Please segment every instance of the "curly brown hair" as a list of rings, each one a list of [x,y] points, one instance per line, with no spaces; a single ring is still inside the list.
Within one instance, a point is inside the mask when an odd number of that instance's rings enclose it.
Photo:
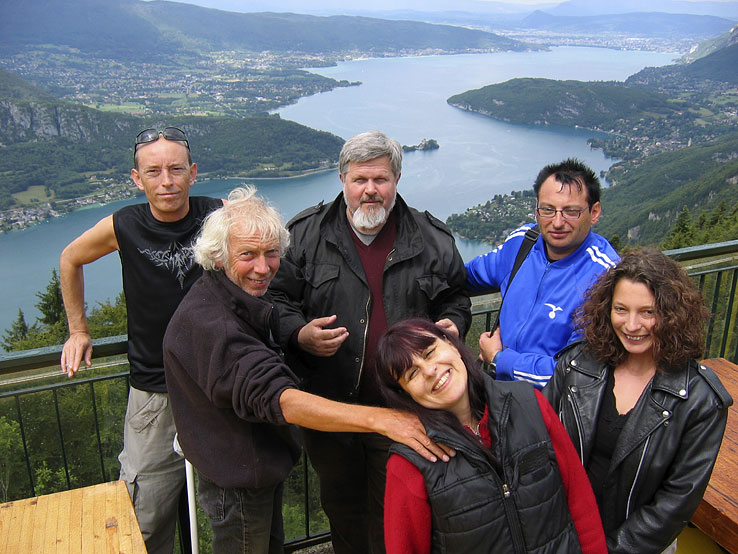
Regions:
[[[656,321],[653,329],[654,343],[653,354],[658,370],[665,371],[678,368],[691,359],[700,359],[704,353],[704,337],[705,325],[711,314],[704,304],[702,295],[680,265],[656,249],[650,248],[638,248],[625,253],[617,266],[602,275],[588,291],[584,304],[575,312],[575,324],[582,332],[588,344],[587,348],[597,359],[614,367],[626,360],[628,354],[616,334],[611,323],[612,300],[616,284],[622,279],[645,284],[654,296],[655,302]]]

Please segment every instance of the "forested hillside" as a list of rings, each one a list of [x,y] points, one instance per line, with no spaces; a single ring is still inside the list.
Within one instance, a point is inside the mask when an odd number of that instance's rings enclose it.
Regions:
[[[711,210],[723,202],[732,207],[738,197],[738,134],[732,134],[710,143],[650,156],[636,167],[621,165],[612,168],[609,175],[614,185],[603,191],[602,200],[604,215],[598,225],[599,231],[607,236],[617,235],[631,242],[654,244],[661,242],[668,234],[685,205],[691,213],[696,214]]]
[[[737,27],[721,48],[691,63],[643,70],[627,79],[625,84],[533,79],[517,79],[456,95],[448,99],[449,104],[509,122],[583,127],[607,133],[589,140],[591,146],[602,148],[609,156],[622,159],[603,176],[613,185],[602,194],[603,216],[597,226],[598,231],[625,244],[658,244],[671,236],[672,227],[684,208],[698,223],[723,205],[725,213],[732,213],[738,189],[738,92],[735,88],[738,66],[738,31]],[[451,216],[447,222],[465,237],[498,241],[510,227],[509,217],[495,217],[499,213],[521,215],[530,211],[530,204],[514,194]],[[486,225],[474,223],[475,219],[485,221]],[[727,240],[721,231],[718,240]],[[708,240],[709,234],[698,237]]]
[[[74,104],[56,101],[42,94],[12,74],[0,70],[0,142],[3,146],[0,163],[0,210],[15,204],[12,195],[33,186],[42,186],[55,201],[84,195],[99,186],[102,178],[126,179],[132,165],[132,145],[138,130],[162,125],[162,119],[141,118],[105,112]],[[274,117],[219,118],[179,117],[165,119],[167,124],[179,126],[188,134],[194,158],[203,174],[239,176],[283,176],[310,169],[328,167],[336,162],[342,141],[339,137]]]
[[[455,107],[484,114],[500,120],[517,123],[588,127],[594,129],[613,130],[620,120],[646,117],[672,117],[680,113],[684,107],[670,102],[666,96],[635,88],[629,88],[617,83],[566,81],[536,78],[519,78],[469,91],[450,97],[447,102]]]

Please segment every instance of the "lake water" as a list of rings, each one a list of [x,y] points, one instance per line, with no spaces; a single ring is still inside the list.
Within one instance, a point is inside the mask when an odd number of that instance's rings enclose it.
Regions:
[[[450,107],[445,100],[453,94],[518,77],[588,80],[622,80],[646,66],[668,65],[675,56],[663,53],[620,51],[592,48],[560,47],[547,52],[507,53],[358,60],[312,71],[340,80],[361,81],[361,86],[342,88],[300,100],[297,104],[278,110],[279,116],[347,138],[365,130],[380,129],[404,144],[416,144],[425,137],[438,140],[440,150],[406,153],[399,190],[409,204],[444,219],[501,193],[530,188],[539,168],[572,155],[581,158],[599,173],[614,163],[585,144],[592,133],[580,130],[512,125]],[[21,307],[30,325],[37,317],[35,293],[45,286],[64,246],[92,225],[124,205],[142,201],[142,198],[81,210],[22,231],[0,235],[0,332],[9,327]],[[294,179],[254,180],[261,193],[279,207],[286,219],[319,200],[332,200],[341,189],[336,170]],[[116,296],[121,288],[120,266],[117,255],[111,255],[85,267],[87,305]],[[222,197],[244,180],[221,180],[196,183],[193,194]],[[488,250],[490,246],[474,241],[459,241],[459,248],[465,260]]]

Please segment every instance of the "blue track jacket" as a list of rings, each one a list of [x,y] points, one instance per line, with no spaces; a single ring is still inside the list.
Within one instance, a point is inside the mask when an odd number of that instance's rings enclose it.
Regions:
[[[466,264],[468,290],[478,293],[500,290],[504,298],[500,322],[503,349],[497,358],[497,379],[527,381],[540,389],[547,383],[555,368],[554,355],[563,347],[580,336],[574,329],[572,317],[575,309],[582,303],[585,292],[601,273],[614,266],[620,257],[605,238],[591,231],[578,249],[563,259],[552,262],[548,260],[542,236],[538,238],[513,280],[512,285],[508,291],[509,278],[515,259],[526,231],[536,224],[531,223],[520,227],[511,233],[502,245],[482,256],[477,257]]]

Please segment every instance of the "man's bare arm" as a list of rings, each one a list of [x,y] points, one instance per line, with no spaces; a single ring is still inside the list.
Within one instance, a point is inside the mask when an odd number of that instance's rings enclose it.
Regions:
[[[64,345],[61,357],[61,368],[70,378],[77,372],[83,359],[87,367],[91,365],[92,346],[84,308],[84,281],[83,266],[96,260],[118,249],[118,245],[113,226],[113,215],[103,219],[68,245],[61,254],[59,271],[62,294],[68,321],[70,336]]]
[[[386,436],[392,440],[408,446],[430,461],[435,462],[439,458],[445,461],[455,454],[453,449],[434,443],[427,435],[421,422],[415,415],[397,410],[341,403],[333,401],[295,389],[287,389],[280,395],[280,406],[286,422],[317,430],[329,432],[375,432]]]

